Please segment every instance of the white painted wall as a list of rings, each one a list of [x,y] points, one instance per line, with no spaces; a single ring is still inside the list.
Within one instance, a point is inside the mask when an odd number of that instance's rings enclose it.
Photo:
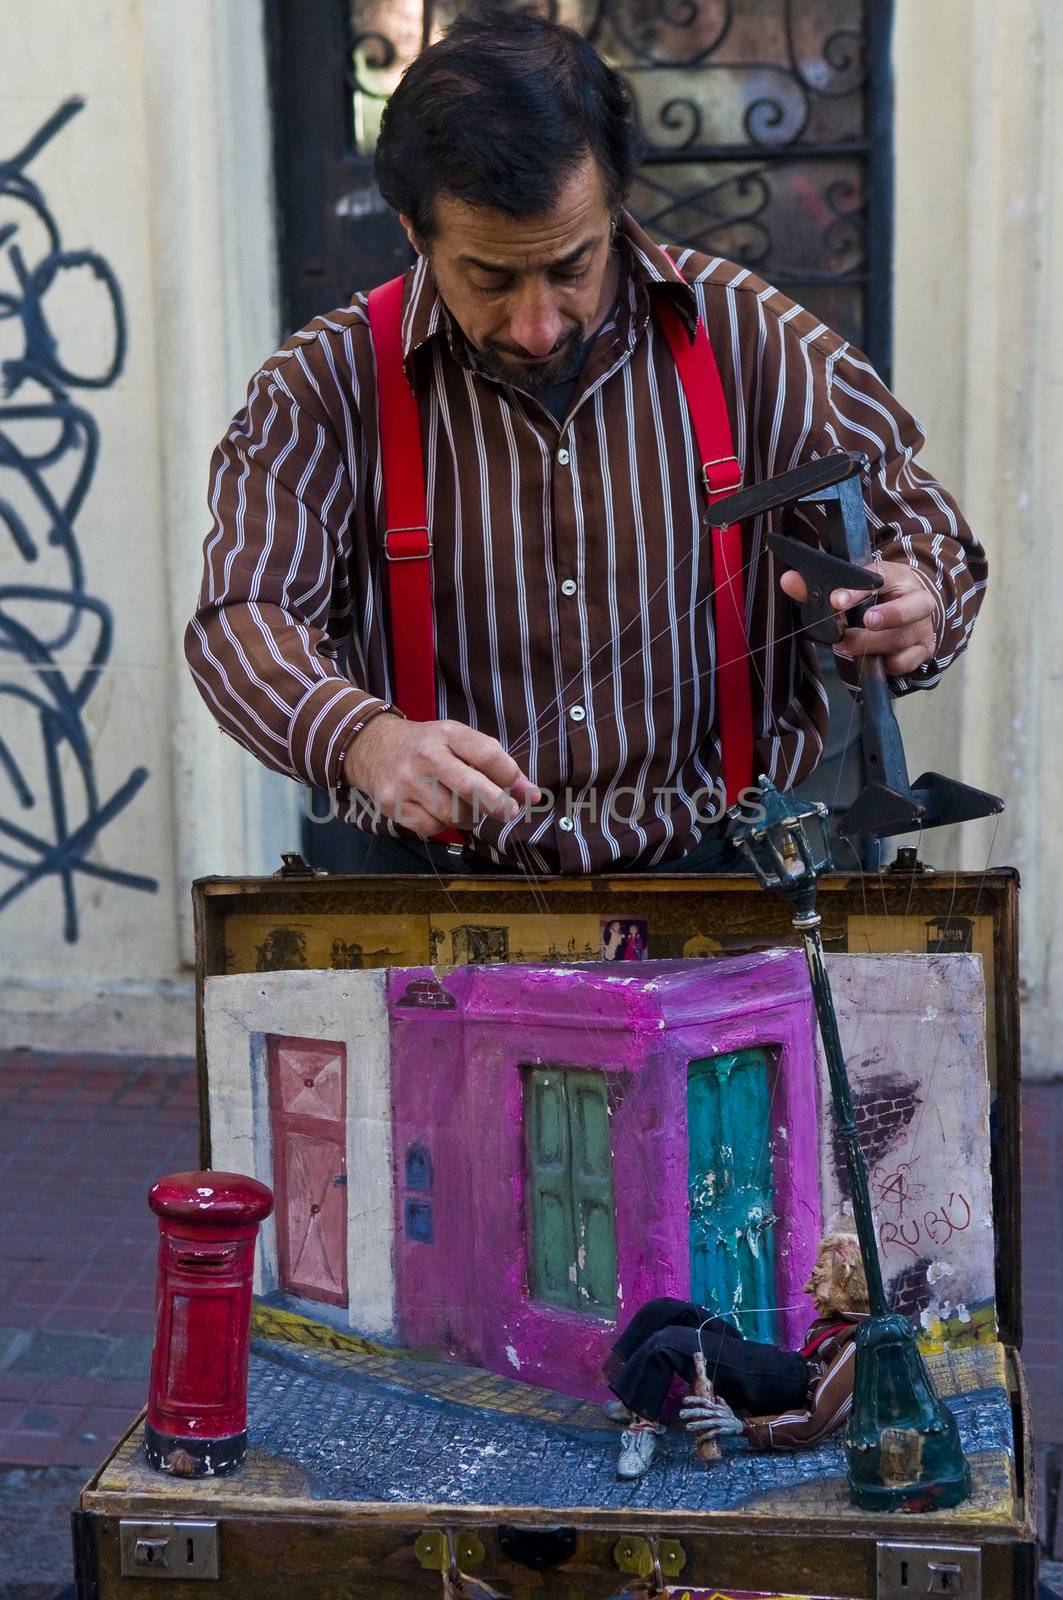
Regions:
[[[99,463],[75,530],[88,592],[114,617],[114,643],[84,708],[83,723],[102,804],[140,767],[149,770],[145,786],[81,853],[92,866],[154,876],[159,891],[150,895],[76,871],[77,938],[66,940],[61,885],[53,872],[0,911],[0,1046],[190,1052],[193,1042],[189,882],[200,872],[272,871],[297,834],[295,786],[273,777],[217,732],[191,687],[179,641],[197,589],[209,451],[242,400],[247,376],[278,341],[270,136],[261,11],[255,0],[91,0],[6,7],[0,56],[0,163],[14,155],[68,97],[83,97],[86,106],[25,169],[39,184],[68,249],[92,249],[110,263],[120,286],[130,335],[126,367],[112,387],[70,391],[99,428]],[[0,734],[22,769],[33,804],[24,807],[0,770],[0,817],[48,844],[56,834],[38,713],[7,693],[0,697]],[[107,302],[91,272],[65,270],[43,301],[65,365],[100,371],[112,338]],[[48,518],[18,474],[0,468],[0,498],[15,502],[41,554],[30,562],[0,525],[0,584],[70,585],[61,553],[47,546]],[[95,618],[56,653],[57,670],[41,678],[23,656],[0,653],[0,687],[50,692],[75,683],[91,652]],[[19,230],[0,249],[0,288],[17,290],[16,248],[31,272],[50,251],[48,236],[30,209],[0,196],[0,227],[13,221]],[[72,829],[91,816],[76,765],[60,745],[61,791]],[[0,607],[39,640],[53,632],[58,606],[9,601]],[[54,421],[0,422],[24,452],[40,451],[57,432]],[[22,356],[22,323],[0,321],[0,361]],[[79,456],[73,451],[47,474],[50,491],[63,494]],[[40,384],[27,383],[10,402],[37,403],[48,397]],[[18,884],[19,870],[0,864],[0,895]],[[13,853],[34,860],[28,844]]]
[[[1057,617],[1063,550],[1055,528],[1063,498],[1063,464],[1057,442],[1063,429],[1063,319],[1057,290],[1063,271],[1063,12],[1056,0],[935,0],[934,6],[898,0],[895,45],[896,114],[895,389],[924,421],[930,439],[925,458],[954,490],[990,552],[990,586],[968,657],[932,695],[912,696],[901,712],[913,773],[933,767],[1004,795],[1009,809],[1000,821],[968,824],[953,838],[928,834],[923,851],[935,864],[981,871],[988,863],[1016,865],[1022,872],[1023,1065],[1028,1076],[1053,1076],[1063,1069],[1055,1022],[1063,997],[1063,936],[1058,910],[1063,852],[1054,803],[1063,782],[1063,633]]]
[[[0,911],[0,1046],[184,1051],[192,1048],[190,880],[201,873],[269,872],[297,837],[298,788],[267,773],[215,729],[186,674],[178,645],[198,579],[208,457],[256,366],[278,340],[268,98],[260,0],[43,0],[5,9],[0,69],[0,161],[14,153],[69,95],[83,95],[87,106],[31,165],[69,246],[96,249],[116,270],[131,330],[127,367],[112,388],[76,392],[102,433],[99,466],[77,528],[88,588],[115,616],[114,647],[83,713],[103,800],[143,764],[148,783],[87,851],[93,864],[157,877],[154,897],[76,873],[79,939],[64,940],[60,889],[53,874]],[[992,584],[971,654],[933,695],[912,696],[900,712],[914,772],[933,766],[1006,794],[1010,810],[1000,824],[967,825],[959,838],[928,835],[925,852],[940,866],[1013,862],[1023,870],[1024,1054],[1030,1074],[1052,1074],[1061,1063],[1052,1018],[1063,1000],[1063,944],[1055,911],[1063,856],[1050,802],[1063,782],[1063,633],[1054,616],[1063,549],[1053,530],[1063,492],[1063,320],[1057,286],[1063,273],[1063,9],[1056,0],[896,0],[895,388],[928,426],[927,461],[957,493],[991,550]],[[25,704],[0,696],[0,734],[16,751],[35,803],[24,809],[0,770],[0,817],[47,841],[53,834],[38,723]],[[97,361],[108,334],[98,290],[85,274],[67,274],[47,300],[64,357]],[[55,550],[29,564],[0,527],[0,584],[63,582]],[[0,199],[0,220],[19,220],[24,258],[33,266],[47,248],[39,228]],[[63,758],[72,825],[85,814],[75,771]],[[0,361],[19,355],[18,322],[0,322]],[[4,653],[0,683],[32,685],[33,675]],[[71,679],[85,656],[83,637],[60,655]],[[10,244],[0,249],[0,284],[12,287]],[[18,874],[0,864],[0,897]],[[39,425],[24,424],[19,438],[39,438]]]
[[[343,1042],[347,1058],[348,1325],[367,1335],[387,1335],[394,1331],[394,1223],[389,1044],[385,970],[368,971],[296,971],[209,978],[204,1003],[213,1168],[251,1174],[273,1189],[274,1180],[264,1040],[269,1034]],[[256,1264],[255,1292],[267,1293],[277,1286],[276,1225],[272,1217],[262,1226]],[[325,1320],[342,1314],[339,1308],[306,1303],[306,1311]]]

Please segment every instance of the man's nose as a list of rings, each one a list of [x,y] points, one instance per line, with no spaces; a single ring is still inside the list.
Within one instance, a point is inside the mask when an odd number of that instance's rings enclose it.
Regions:
[[[533,357],[544,357],[552,351],[562,334],[563,326],[561,315],[546,285],[531,284],[525,288],[511,311],[506,337],[508,342],[518,345]]]

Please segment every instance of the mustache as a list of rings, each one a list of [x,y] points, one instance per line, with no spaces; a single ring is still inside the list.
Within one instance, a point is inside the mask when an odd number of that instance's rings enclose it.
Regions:
[[[545,356],[536,358],[529,351],[517,344],[511,344],[505,341],[489,338],[485,340],[481,348],[484,354],[504,354],[527,360],[539,359],[548,360],[574,346],[577,342],[582,343],[582,333],[580,328],[573,327],[561,336]]]

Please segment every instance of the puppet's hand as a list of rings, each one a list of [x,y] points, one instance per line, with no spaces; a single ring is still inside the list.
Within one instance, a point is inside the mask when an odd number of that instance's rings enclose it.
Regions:
[[[728,1404],[720,1398],[708,1399],[689,1393],[681,1404],[680,1417],[686,1429],[698,1440],[743,1433],[743,1425]]]

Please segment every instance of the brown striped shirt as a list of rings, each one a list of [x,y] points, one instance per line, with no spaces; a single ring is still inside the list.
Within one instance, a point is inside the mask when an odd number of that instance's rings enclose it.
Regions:
[[[692,849],[713,812],[721,768],[714,689],[711,542],[702,526],[698,452],[676,368],[650,309],[655,296],[670,296],[689,324],[704,319],[721,373],[743,476],[750,483],[839,448],[867,457],[866,499],[877,555],[911,564],[936,599],[936,657],[893,688],[931,687],[967,641],[985,584],[985,557],[948,493],[914,460],[924,435],[857,350],[745,268],[686,250],[661,250],[627,217],[622,233],[619,302],[596,338],[563,425],[530,395],[480,374],[422,259],[407,273],[403,322],[405,365],[420,407],[431,532],[439,713],[495,736],[546,793],[543,807],[504,825],[482,818],[471,842],[479,852],[566,874],[668,861]],[[342,790],[342,756],[366,717],[392,696],[391,649],[402,647],[402,618],[389,639],[374,364],[364,294],[347,307],[315,319],[263,365],[212,460],[204,580],[185,653],[217,723],[272,769],[341,793],[341,813],[360,825],[402,832],[354,805]],[[743,530],[758,772],[787,788],[809,774],[821,751],[829,713],[813,644],[796,635],[796,611],[780,590],[762,519]]]
[[[856,1348],[855,1343],[856,1326],[864,1317],[855,1314],[847,1319],[847,1325],[820,1344],[811,1363],[814,1373],[807,1406],[772,1417],[748,1418],[743,1421],[743,1432],[753,1450],[791,1450],[811,1447],[843,1427],[851,1414],[854,1388]],[[808,1329],[809,1341],[829,1325],[821,1320]]]

